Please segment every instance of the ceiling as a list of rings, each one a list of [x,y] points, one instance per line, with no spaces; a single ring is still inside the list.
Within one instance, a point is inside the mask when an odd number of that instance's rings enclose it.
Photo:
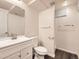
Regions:
[[[28,6],[32,7],[38,11],[39,11],[39,12],[44,10],[50,7],[51,7],[52,3],[53,5],[54,0],[37,0],[32,4]],[[27,4],[31,1],[33,0],[22,0]]]
[[[68,4],[71,4],[77,2],[79,0],[55,0],[56,4],[58,4],[59,2],[59,4],[65,1],[67,1]]]
[[[17,6],[16,6],[10,11],[8,11],[12,14],[13,14],[23,17],[25,16],[25,12],[24,9],[21,8]]]
[[[2,8],[8,10],[11,8],[12,4],[11,4],[4,0],[0,0],[0,8]]]
[[[70,5],[77,3],[78,0],[55,0],[56,9],[60,9],[60,8],[64,7],[65,1],[67,1],[67,6]]]
[[[30,5],[27,4],[33,0],[22,0],[24,3],[30,7],[34,8],[35,9],[40,12],[41,11],[46,10],[44,9],[50,8],[54,1],[55,0],[37,0],[33,3]],[[2,8],[8,10],[12,7],[12,4],[4,0],[0,0],[0,8]]]
[[[23,0],[23,2],[27,4],[31,1],[33,0]]]
[[[60,8],[64,6],[62,5],[64,2],[64,0],[55,0],[55,3],[56,9],[60,9]]]

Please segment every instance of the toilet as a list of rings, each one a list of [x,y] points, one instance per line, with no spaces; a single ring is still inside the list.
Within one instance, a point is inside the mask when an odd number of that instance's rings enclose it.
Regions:
[[[45,47],[39,46],[34,48],[35,52],[35,58],[33,59],[44,59],[44,57],[47,53],[47,49]]]

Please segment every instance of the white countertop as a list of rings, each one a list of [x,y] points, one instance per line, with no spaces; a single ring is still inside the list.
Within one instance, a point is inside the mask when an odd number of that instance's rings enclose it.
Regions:
[[[1,38],[0,43],[0,49],[5,47],[19,43],[26,41],[31,40],[36,37],[27,38],[29,37],[22,36],[18,36],[17,39],[12,40],[10,39],[2,40]]]

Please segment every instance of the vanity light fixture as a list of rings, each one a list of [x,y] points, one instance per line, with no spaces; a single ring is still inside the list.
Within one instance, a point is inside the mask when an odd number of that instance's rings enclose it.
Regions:
[[[22,0],[17,0],[20,1]]]
[[[36,0],[32,0],[26,5],[29,5],[33,4]]]
[[[67,6],[68,4],[67,0],[64,0],[63,6]]]

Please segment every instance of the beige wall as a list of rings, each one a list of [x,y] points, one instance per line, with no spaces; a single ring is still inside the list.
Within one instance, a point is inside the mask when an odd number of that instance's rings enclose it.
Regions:
[[[8,29],[9,33],[17,34],[22,35],[25,33],[25,18],[23,17],[11,14],[9,14],[8,17]]]
[[[67,10],[67,16],[66,17],[57,18],[55,19],[55,26],[56,28],[55,29],[56,29],[55,34],[56,37],[55,38],[56,39],[56,47],[70,52],[69,52],[78,54],[79,57],[79,11],[77,10],[76,5],[69,6]],[[64,27],[61,26],[64,26],[64,25],[74,25],[73,29],[72,27],[66,27],[65,29]],[[60,28],[61,27],[61,28]],[[72,29],[71,29],[72,28]]]
[[[26,15],[25,28],[25,32],[26,36],[37,36],[38,34],[38,16],[39,16],[37,11],[35,9],[28,7],[26,10],[26,11],[25,15],[26,13],[25,17]]]

